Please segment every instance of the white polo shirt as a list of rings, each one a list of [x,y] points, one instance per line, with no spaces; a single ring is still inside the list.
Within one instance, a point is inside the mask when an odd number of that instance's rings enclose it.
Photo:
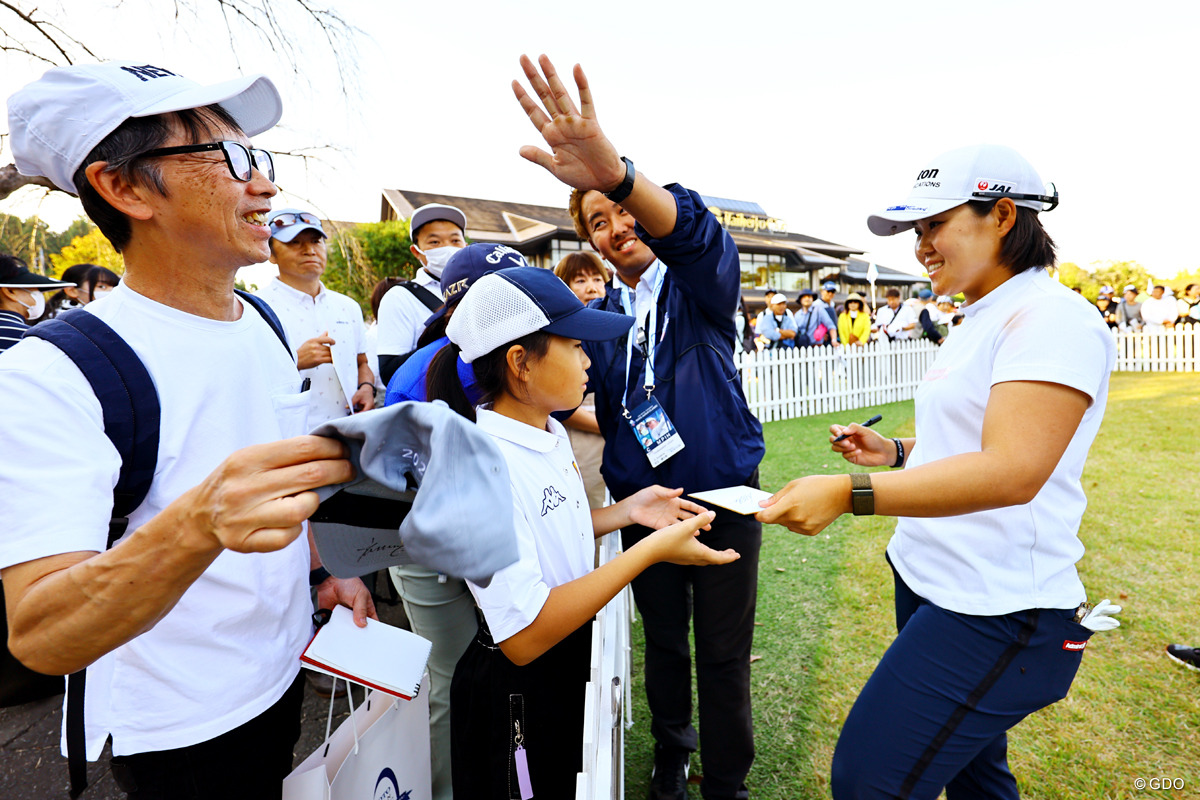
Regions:
[[[1069,445],[1044,486],[1030,503],[951,517],[900,519],[887,551],[897,571],[914,592],[937,605],[956,612],[975,615],[999,615],[1032,608],[1073,608],[1086,598],[1075,565],[1085,550],[1077,535],[1087,499],[1079,481],[1088,452],[1101,423],[1106,404],[1110,374],[1115,364],[1115,346],[1106,324],[1090,303],[1040,270],[1030,270],[1012,277],[977,302],[963,306],[964,321],[942,346],[916,394],[916,443],[905,468],[980,450],[984,415],[992,386],[1008,381],[1038,381],[1070,386],[1092,399]],[[1038,409],[1030,408],[1027,425],[1040,425]],[[952,495],[953,484],[943,490]]]
[[[346,416],[350,413],[349,400],[358,388],[358,355],[366,352],[365,327],[361,310],[357,303],[346,295],[326,289],[323,284],[315,297],[291,287],[276,278],[257,293],[271,306],[282,323],[294,354],[303,343],[327,331],[335,343],[331,348],[333,362],[299,371],[301,378],[311,378],[310,407],[308,421],[309,430],[325,422]]]
[[[477,410],[479,427],[492,436],[505,458],[511,478],[514,520],[520,559],[494,575],[487,589],[468,582],[468,586],[485,616],[494,641],[501,642],[529,626],[539,614],[551,589],[590,573],[594,558],[594,532],[587,495],[564,427],[551,417],[548,430],[540,430],[482,407]]]
[[[434,313],[406,286],[394,286],[382,298],[379,306],[377,352],[382,355],[404,355],[415,350],[419,337],[426,327],[425,321]],[[414,274],[413,283],[423,287],[437,297],[442,297],[440,281],[421,268]]]

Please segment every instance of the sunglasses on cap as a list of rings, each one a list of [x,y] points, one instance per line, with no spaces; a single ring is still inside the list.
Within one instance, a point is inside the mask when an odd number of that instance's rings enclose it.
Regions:
[[[1059,196],[1055,184],[1051,182],[1045,185],[1045,194],[1030,194],[999,191],[972,191],[972,198],[990,199],[1009,198],[1016,200],[1035,200],[1043,203],[1043,212],[1052,211],[1059,203]]]
[[[273,183],[274,175],[273,159],[268,151],[260,149],[251,149],[235,141],[221,141],[210,143],[158,148],[139,154],[136,158],[150,158],[181,154],[215,151],[221,151],[231,175],[238,181],[249,182],[252,178],[252,169],[256,168]]]
[[[273,217],[268,224],[273,228],[281,230],[295,224],[302,223],[311,225],[321,228],[320,220],[313,214],[306,212],[297,212],[299,213],[286,212]]]

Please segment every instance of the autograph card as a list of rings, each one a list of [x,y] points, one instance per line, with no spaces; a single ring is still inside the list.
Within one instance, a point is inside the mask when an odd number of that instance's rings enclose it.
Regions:
[[[772,497],[772,493],[744,485],[689,494],[693,499],[730,510],[743,515],[752,515],[764,510],[757,504],[762,500]]]

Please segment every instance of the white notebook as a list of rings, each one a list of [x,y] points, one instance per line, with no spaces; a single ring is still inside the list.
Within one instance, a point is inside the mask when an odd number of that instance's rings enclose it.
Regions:
[[[351,609],[339,605],[333,609],[330,621],[318,629],[300,659],[312,669],[408,700],[417,696],[432,646],[430,641],[411,632],[373,619],[368,619],[366,628],[356,627]]]

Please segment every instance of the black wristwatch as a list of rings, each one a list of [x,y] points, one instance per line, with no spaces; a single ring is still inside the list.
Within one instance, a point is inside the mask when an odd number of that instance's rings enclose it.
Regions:
[[[874,494],[870,475],[865,473],[850,474],[852,507],[853,514],[857,516],[874,515]]]
[[[314,569],[310,570],[309,579],[310,587],[314,587],[319,585],[332,576],[331,574],[323,565]]]
[[[609,200],[615,203],[619,203],[625,200],[631,193],[634,185],[636,174],[636,170],[632,161],[622,155],[621,159],[626,167],[626,173],[623,181],[615,188],[612,191],[604,193]]]

